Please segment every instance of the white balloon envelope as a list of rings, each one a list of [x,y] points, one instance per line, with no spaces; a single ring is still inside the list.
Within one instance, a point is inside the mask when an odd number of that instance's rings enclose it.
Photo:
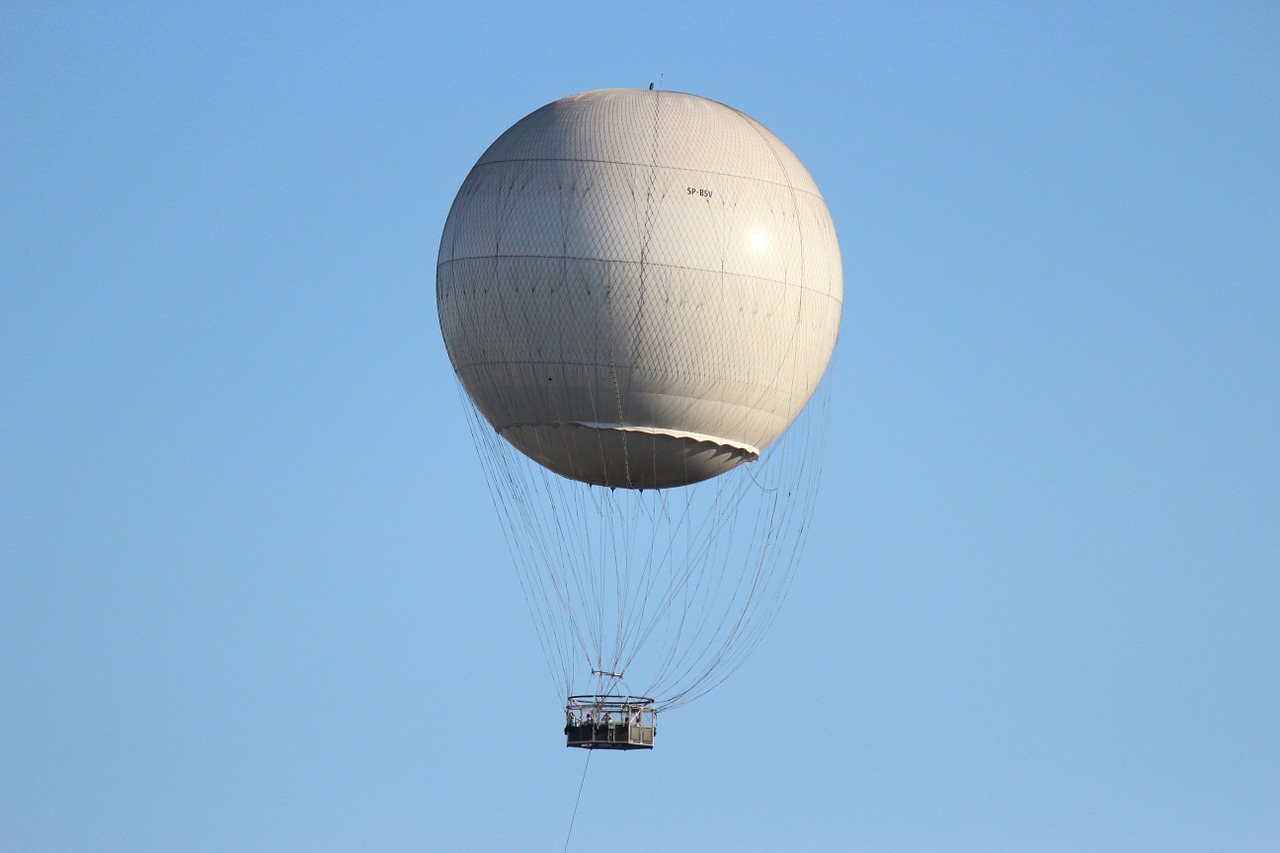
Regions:
[[[613,89],[567,97],[533,112],[504,133],[475,164],[455,199],[443,232],[437,270],[437,298],[442,331],[453,366],[472,401],[497,432],[527,456],[563,476],[595,485],[643,489],[682,486],[715,476],[757,456],[796,418],[822,378],[839,332],[843,278],[838,242],[826,203],[808,172],[788,147],[759,123],[728,106],[696,96],[668,91]]]

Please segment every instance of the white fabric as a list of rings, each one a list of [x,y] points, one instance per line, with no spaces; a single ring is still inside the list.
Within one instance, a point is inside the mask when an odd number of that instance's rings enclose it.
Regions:
[[[437,272],[438,311],[446,346],[461,382],[484,417],[522,452],[560,474],[598,485],[656,489],[696,482],[757,457],[799,413],[817,386],[836,342],[842,306],[842,267],[836,234],[824,200],[803,165],[783,143],[759,123],[726,105],[683,93],[643,90],[605,90],[568,97],[537,110],[510,128],[482,155],[457,194],[442,236]]]

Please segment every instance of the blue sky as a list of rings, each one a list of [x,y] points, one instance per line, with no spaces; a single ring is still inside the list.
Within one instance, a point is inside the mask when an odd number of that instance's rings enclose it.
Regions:
[[[726,102],[764,122],[796,151],[823,189],[841,236],[846,273],[845,319],[831,374],[833,407],[822,495],[797,581],[772,631],[750,662],[712,695],[665,718],[653,753],[596,755],[589,768],[570,850],[1272,850],[1280,848],[1280,43],[1280,12],[1273,3],[1171,4],[683,4],[8,4],[0,19],[0,849],[19,851],[561,850],[586,754],[564,749],[560,711],[493,511],[435,321],[434,267],[440,231],[456,188],[489,142],[524,114],[567,93],[652,82]]]

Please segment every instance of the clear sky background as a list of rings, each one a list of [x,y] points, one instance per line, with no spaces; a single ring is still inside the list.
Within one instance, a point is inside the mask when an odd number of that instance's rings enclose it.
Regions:
[[[712,695],[661,720],[657,750],[591,759],[571,850],[842,850],[1259,851],[1280,849],[1280,7],[1273,3],[733,4],[6,4],[0,15],[0,849],[8,851],[314,851],[561,850],[587,754],[563,747],[562,716],[484,482],[435,319],[434,269],[440,231],[457,187],[488,143],[526,113],[567,93],[652,82],[726,102],[762,121],[798,152],[824,191],[841,236],[846,272],[845,320],[831,375],[833,415],[820,505],[797,581],[771,633],[748,664]]]

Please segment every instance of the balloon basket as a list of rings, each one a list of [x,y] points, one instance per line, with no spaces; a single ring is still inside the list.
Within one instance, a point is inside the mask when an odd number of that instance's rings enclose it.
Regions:
[[[652,749],[656,727],[656,709],[653,699],[646,697],[610,695],[580,695],[567,697],[565,730],[568,747],[623,750],[640,749]]]

